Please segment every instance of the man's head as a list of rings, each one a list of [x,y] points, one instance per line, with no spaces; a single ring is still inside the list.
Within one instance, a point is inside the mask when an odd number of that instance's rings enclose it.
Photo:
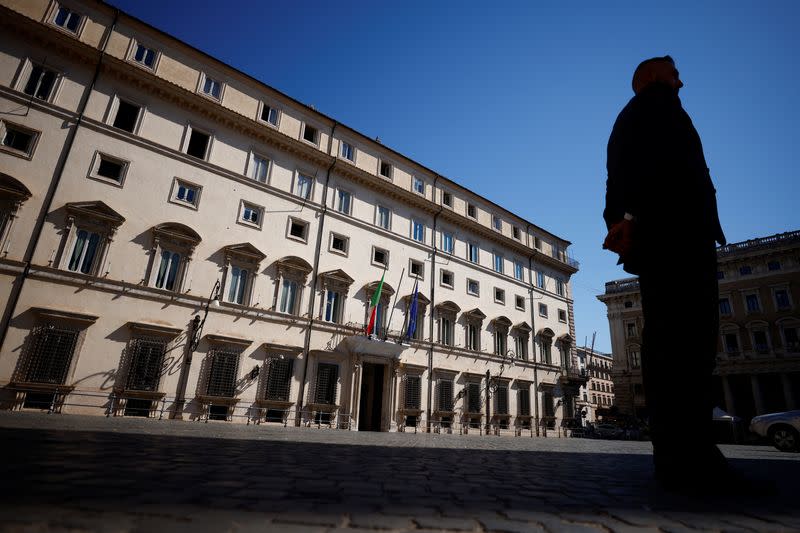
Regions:
[[[676,92],[684,85],[679,77],[679,73],[675,66],[674,60],[668,54],[667,56],[651,58],[644,61],[638,65],[633,75],[632,84],[633,90],[637,94],[643,89],[653,83],[664,83],[674,88]]]

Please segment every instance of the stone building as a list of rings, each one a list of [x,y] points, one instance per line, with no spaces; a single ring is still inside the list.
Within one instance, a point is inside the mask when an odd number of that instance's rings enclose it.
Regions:
[[[723,410],[747,420],[759,414],[800,408],[800,315],[797,302],[800,297],[800,230],[726,245],[717,249],[718,264],[720,329],[714,384],[716,403]],[[605,293],[597,297],[607,305],[614,362],[612,373],[617,404],[622,412],[642,417],[646,415],[640,365],[642,318],[638,281],[635,277],[606,283]],[[691,295],[676,295],[691,302]],[[678,364],[681,354],[675,353]]]
[[[568,241],[478,195],[454,181],[180,41],[100,1],[0,0],[0,106],[0,301],[4,302],[0,327],[0,394],[6,408],[181,418],[332,425],[362,430],[522,430],[543,422],[552,427],[575,415],[570,385],[576,382],[571,276],[579,266],[568,254]],[[376,301],[374,332],[365,336],[372,300]]]
[[[585,346],[576,348],[579,365],[584,371],[588,382],[581,388],[580,397],[580,404],[585,412],[585,421],[595,423],[598,419],[598,410],[608,410],[614,405],[614,387],[612,379],[613,361],[612,354],[600,352]]]

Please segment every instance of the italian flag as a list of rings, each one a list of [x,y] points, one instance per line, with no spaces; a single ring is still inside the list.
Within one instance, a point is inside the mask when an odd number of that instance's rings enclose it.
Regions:
[[[373,296],[370,302],[370,318],[367,327],[366,331],[366,335],[371,335],[374,329],[377,309],[380,298],[384,281],[386,271],[385,269],[378,287]]]

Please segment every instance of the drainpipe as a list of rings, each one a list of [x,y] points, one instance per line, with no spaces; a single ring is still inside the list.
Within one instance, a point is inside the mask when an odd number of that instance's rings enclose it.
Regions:
[[[327,202],[327,198],[331,173],[336,164],[337,160],[336,155],[327,170],[323,189],[322,204],[322,209],[320,214],[313,267],[312,271],[311,290],[308,307],[308,312],[309,320],[305,334],[303,347],[304,363],[297,404],[296,425],[301,425],[302,417],[303,400],[305,391],[305,386],[309,361],[309,351],[311,334],[315,316],[314,311],[315,305],[321,247],[325,217],[328,210]],[[332,154],[333,139],[335,130],[339,123],[334,121],[329,138],[327,154]]]
[[[434,216],[432,230],[432,250],[430,285],[430,312],[429,321],[430,343],[428,355],[428,388],[427,403],[426,432],[430,433],[431,429],[431,416],[433,383],[433,378],[432,374],[433,368],[434,334],[434,321],[433,312],[435,305],[435,289],[436,283],[435,268],[437,252],[436,241],[436,231],[438,218],[444,208],[440,204],[438,212]],[[439,177],[437,173],[434,178],[433,188],[434,202],[436,199],[436,187]]]
[[[47,215],[50,211],[58,187],[62,179],[67,160],[71,153],[77,132],[82,123],[89,98],[97,82],[100,72],[107,45],[111,35],[115,29],[120,13],[119,9],[114,8],[114,18],[112,24],[105,33],[92,80],[80,101],[77,120],[73,128],[69,131],[65,145],[64,153],[58,162],[55,171],[55,176],[45,196],[43,204],[33,230],[33,239],[26,250],[23,260],[25,265],[18,282],[13,285],[0,327],[0,348],[2,348],[13,312],[16,308],[25,280],[29,277],[33,255],[39,243],[43,230],[44,223]]]
[[[533,260],[534,254],[529,255],[529,276],[530,274],[529,287],[530,313],[532,333],[532,359],[534,367],[534,420],[536,435],[539,436],[539,413],[538,380],[538,365],[536,356],[535,327],[535,314],[534,305]],[[531,226],[529,223],[526,229],[526,244],[530,249],[530,230]]]

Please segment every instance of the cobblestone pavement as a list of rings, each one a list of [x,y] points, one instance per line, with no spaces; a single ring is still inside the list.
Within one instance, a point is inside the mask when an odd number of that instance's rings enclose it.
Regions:
[[[576,532],[795,531],[800,530],[800,454],[786,454],[765,446],[723,446],[723,451],[737,469],[750,479],[775,481],[777,495],[685,497],[660,490],[652,480],[650,443],[573,439],[462,435],[364,433],[317,429],[151,420],[0,412],[1,476],[4,491],[0,504],[0,532],[93,531],[113,532],[208,531],[243,532],[278,531],[470,531],[475,532],[566,531]]]

